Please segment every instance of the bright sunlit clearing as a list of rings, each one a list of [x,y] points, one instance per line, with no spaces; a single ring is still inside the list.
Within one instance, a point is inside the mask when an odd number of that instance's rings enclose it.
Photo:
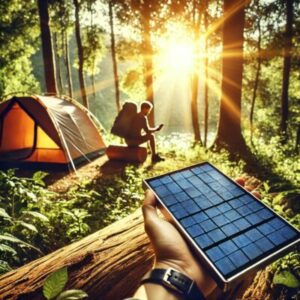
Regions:
[[[166,62],[165,62],[168,68],[172,70],[185,71],[190,71],[192,67],[193,63],[193,49],[191,45],[187,44],[178,43],[172,42],[167,47],[165,51],[165,56]]]
[[[174,71],[183,72],[187,72],[192,70],[193,64],[193,45],[192,40],[188,38],[189,34],[181,28],[176,28],[175,32],[169,32],[169,35],[162,38],[158,43],[159,47],[158,62],[159,66],[165,71],[169,71],[174,72]]]

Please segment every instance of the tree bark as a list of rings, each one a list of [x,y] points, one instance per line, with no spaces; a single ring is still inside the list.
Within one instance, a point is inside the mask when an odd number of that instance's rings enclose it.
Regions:
[[[67,73],[68,89],[69,97],[72,98],[73,98],[73,87],[72,78],[70,62],[69,53],[69,47],[67,35],[67,31],[65,29],[64,33],[64,37],[65,53],[65,61]]]
[[[73,0],[73,1],[75,8],[75,32],[78,50],[78,58],[79,66],[78,73],[80,86],[80,90],[83,103],[84,106],[88,109],[89,109],[89,104],[85,86],[84,75],[83,73],[84,69],[84,56],[82,43],[80,30],[80,16],[79,18],[80,12],[80,4],[78,0]]]
[[[0,291],[1,299],[32,299],[30,300],[42,299],[42,287],[45,280],[48,275],[63,267],[68,267],[69,279],[67,285],[68,289],[75,288],[82,289],[88,293],[89,299],[116,300],[121,299],[133,294],[138,285],[141,278],[151,267],[153,262],[153,254],[149,245],[149,241],[144,232],[143,221],[140,211],[137,212],[120,221],[113,224],[79,241],[58,250],[44,257],[34,261],[18,269],[5,274],[0,277]]]
[[[223,48],[222,71],[222,93],[220,107],[220,115],[216,140],[215,145],[227,148],[232,152],[243,153],[246,151],[246,145],[241,132],[241,94],[242,86],[243,64],[243,45],[244,39],[243,35],[245,18],[245,7],[249,0],[245,1],[246,0],[224,0],[224,13],[223,36]]]
[[[50,94],[57,94],[57,89],[55,72],[55,63],[53,55],[53,51],[51,38],[51,34],[49,24],[48,1],[49,0],[38,0],[38,6],[40,21],[41,34],[42,46],[42,50],[44,65],[44,71],[46,88],[46,92]]]
[[[56,69],[58,80],[58,92],[60,92],[60,94],[63,94],[63,86],[61,72],[60,62],[60,58],[58,54],[57,37],[57,33],[54,33],[53,36],[53,41],[55,53],[56,67],[57,67]]]
[[[118,113],[121,109],[120,100],[119,79],[118,74],[117,61],[115,43],[114,25],[113,14],[113,5],[111,0],[109,0],[109,11],[110,25],[111,45],[111,50],[113,66],[114,79],[115,87],[115,95],[117,111]]]
[[[153,78],[154,69],[153,64],[153,49],[151,39],[151,28],[150,24],[151,16],[151,0],[145,0],[141,6],[141,17],[142,33],[143,49],[144,71],[144,77],[146,89],[146,98],[150,103],[154,104]],[[154,127],[155,122],[154,115],[154,106],[148,117],[150,127]]]
[[[281,104],[281,122],[280,127],[283,138],[283,142],[287,142],[287,126],[289,110],[288,100],[289,80],[291,65],[291,52],[292,48],[293,28],[293,6],[294,0],[286,0],[286,27],[284,41],[284,54],[283,77],[282,85]]]
[[[195,49],[194,64],[192,76],[192,85],[191,104],[192,122],[194,134],[194,138],[195,142],[200,142],[202,145],[201,141],[200,128],[199,124],[198,103],[199,78],[199,51],[200,53],[199,44],[200,31],[201,13],[203,13],[199,11],[198,20],[196,20],[196,10],[199,10],[196,1],[193,1],[193,11],[194,41]]]
[[[205,42],[205,57],[204,61],[205,75],[205,80],[204,99],[204,146],[207,147],[208,125],[208,111],[209,107],[208,98],[209,87],[208,80],[209,73],[208,72],[208,38],[206,35]],[[208,11],[207,13],[208,7],[208,0],[205,0],[204,4],[204,21],[205,31],[207,31],[208,27]]]
[[[259,82],[261,67],[262,58],[261,57],[261,27],[260,18],[258,18],[257,21],[258,36],[257,49],[258,56],[257,61],[257,66],[254,84],[252,99],[251,103],[250,116],[250,139],[251,145],[253,142],[253,121],[254,111],[257,93],[258,86]],[[257,4],[258,6],[258,12],[260,11],[259,8],[259,0]]]

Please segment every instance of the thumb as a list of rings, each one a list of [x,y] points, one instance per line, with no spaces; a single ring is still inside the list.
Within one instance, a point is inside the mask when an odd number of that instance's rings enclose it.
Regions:
[[[145,230],[147,233],[151,233],[157,223],[157,221],[159,218],[156,208],[156,202],[155,195],[149,190],[147,190],[145,196],[144,203],[142,207],[143,216],[144,218]]]

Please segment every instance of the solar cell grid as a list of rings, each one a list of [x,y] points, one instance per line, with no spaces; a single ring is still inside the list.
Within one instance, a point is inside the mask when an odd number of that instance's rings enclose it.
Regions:
[[[194,241],[227,279],[260,259],[299,237],[299,233],[278,217],[270,210],[209,164],[201,164],[190,169],[180,170],[176,172],[150,179],[146,181],[155,192],[163,203],[180,223]]]

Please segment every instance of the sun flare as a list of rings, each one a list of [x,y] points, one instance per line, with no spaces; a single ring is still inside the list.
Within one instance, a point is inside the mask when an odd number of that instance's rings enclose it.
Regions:
[[[191,44],[190,44],[179,42],[180,43],[173,41],[168,43],[164,52],[165,60],[166,67],[171,70],[184,71],[190,71],[193,65],[193,48]]]
[[[160,39],[158,43],[158,65],[165,71],[172,72],[176,71],[181,72],[188,72],[192,70],[194,59],[194,49],[193,42],[191,38],[189,33],[184,28],[177,25],[173,25],[169,30],[168,34]]]

